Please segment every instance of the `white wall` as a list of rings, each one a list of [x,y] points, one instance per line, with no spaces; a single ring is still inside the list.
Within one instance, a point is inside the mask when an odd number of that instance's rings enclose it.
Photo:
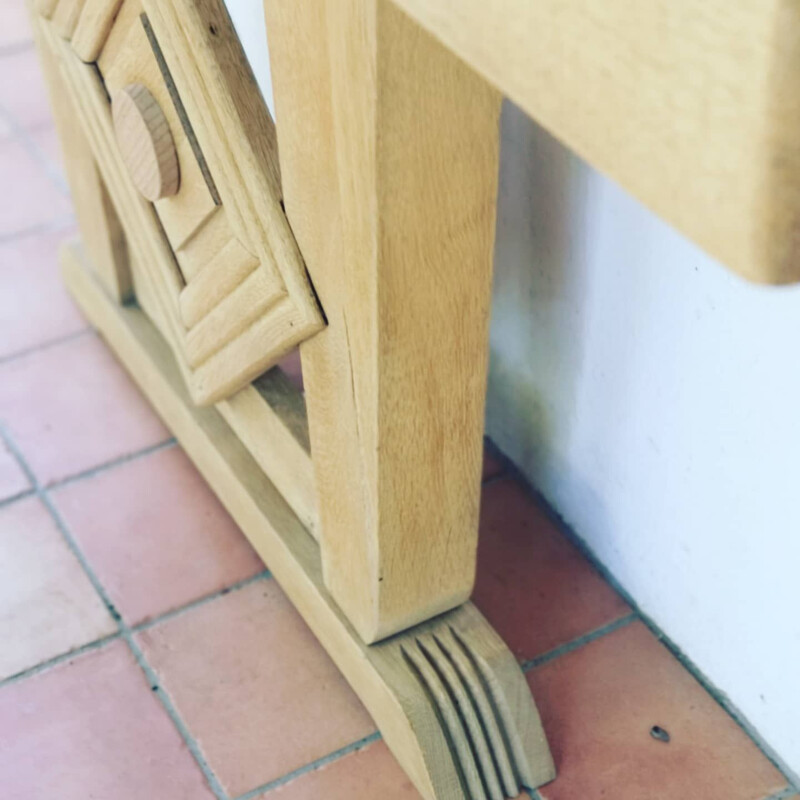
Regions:
[[[732,275],[614,185],[571,154],[508,103],[502,118],[502,157],[496,250],[491,367],[487,424],[490,437],[516,462],[642,608],[732,701],[795,772],[800,773],[800,364],[800,288],[767,288],[750,285]]]
[[[732,701],[795,772],[800,773],[800,362],[800,288],[759,288],[737,279],[612,184],[565,150],[510,104],[503,112],[492,353],[487,428],[493,439],[525,472],[638,603]],[[272,104],[261,0],[226,0],[263,91]]]
[[[275,116],[267,41],[265,33],[265,22],[263,6],[263,0],[225,0],[225,3],[262,93],[274,118]]]

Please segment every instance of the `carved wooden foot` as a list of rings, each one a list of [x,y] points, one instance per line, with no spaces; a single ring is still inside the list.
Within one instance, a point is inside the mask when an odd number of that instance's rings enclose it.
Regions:
[[[517,795],[521,788],[538,786],[554,778],[553,763],[529,689],[511,652],[471,603],[375,645],[365,645],[331,599],[324,586],[318,544],[262,469],[263,459],[258,462],[216,409],[193,406],[171,350],[145,314],[137,307],[121,307],[109,297],[91,271],[80,246],[69,245],[62,252],[64,278],[75,299],[118,356],[250,540],[294,604],[371,713],[386,742],[423,796],[429,800],[494,799]],[[269,391],[257,395],[269,403]]]

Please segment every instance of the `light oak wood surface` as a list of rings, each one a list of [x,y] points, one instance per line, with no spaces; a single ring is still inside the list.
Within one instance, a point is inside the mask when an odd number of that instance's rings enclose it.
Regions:
[[[52,21],[54,28],[61,37],[68,40],[72,38],[74,32],[80,16],[82,12],[85,0],[58,0],[58,4],[52,15]]]
[[[288,215],[329,322],[327,329],[301,347],[320,519],[321,546],[326,585],[365,641],[376,641],[466,601],[472,589],[475,565],[497,172],[499,95],[390,3],[356,0],[269,1],[266,6],[284,196]]]
[[[87,14],[86,34],[97,57],[96,65],[86,65],[71,45],[60,39],[55,27],[57,16],[76,6],[69,0],[60,0],[53,8],[53,21],[37,21],[47,47],[55,54],[77,115],[136,259],[151,272],[152,300],[158,308],[155,316],[173,347],[195,401],[208,405],[240,391],[300,342],[325,325],[304,266],[282,208],[274,127],[221,0],[172,0],[168,4],[127,0],[114,10],[95,2],[82,4],[76,32]],[[115,126],[109,108],[109,96],[114,99]],[[195,276],[202,279],[197,289],[190,286]]]
[[[277,366],[263,375],[252,384],[216,406],[218,410],[312,536],[319,538],[318,514],[305,400],[303,394],[296,389]]]
[[[85,0],[84,6],[71,40],[72,47],[81,59],[87,63],[96,61],[107,38],[115,18],[122,4],[122,0]]]
[[[784,283],[800,280],[800,81],[800,6],[792,0],[649,0],[393,0],[401,8],[526,111],[537,122],[727,266],[753,281]]]
[[[63,155],[63,161],[69,184],[76,216],[82,233],[84,246],[88,252],[92,266],[109,294],[120,303],[130,299],[133,287],[129,263],[129,252],[122,227],[95,159],[92,147],[77,119],[78,109],[73,102],[60,70],[57,58],[43,40],[40,27],[33,24],[33,32],[39,51],[41,64]]]
[[[169,125],[163,111],[147,87],[140,83],[132,83],[122,88],[112,97],[112,115],[117,143],[131,179],[142,195],[151,202],[176,194],[180,184],[180,172],[177,153]]]
[[[58,4],[59,0],[32,0],[33,6],[39,14],[46,18],[51,18]]]

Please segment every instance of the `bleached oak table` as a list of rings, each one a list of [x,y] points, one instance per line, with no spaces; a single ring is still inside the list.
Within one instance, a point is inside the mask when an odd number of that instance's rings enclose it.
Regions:
[[[35,30],[64,149],[82,240],[63,249],[63,273],[72,293],[147,395],[373,715],[388,744],[425,798],[501,798],[552,780],[554,768],[533,700],[513,655],[469,600],[475,574],[501,97],[505,93],[554,134],[735,270],[751,279],[777,283],[797,281],[800,201],[800,9],[788,0],[651,0],[276,0],[265,2],[278,129],[262,101],[222,0],[34,0]],[[300,345],[305,397],[273,366],[289,349]]]

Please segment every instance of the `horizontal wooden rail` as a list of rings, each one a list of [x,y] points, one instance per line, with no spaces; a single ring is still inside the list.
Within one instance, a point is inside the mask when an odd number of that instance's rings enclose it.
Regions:
[[[649,0],[393,0],[399,6],[559,139],[732,269],[756,282],[785,283],[800,280],[800,5],[791,0]]]

